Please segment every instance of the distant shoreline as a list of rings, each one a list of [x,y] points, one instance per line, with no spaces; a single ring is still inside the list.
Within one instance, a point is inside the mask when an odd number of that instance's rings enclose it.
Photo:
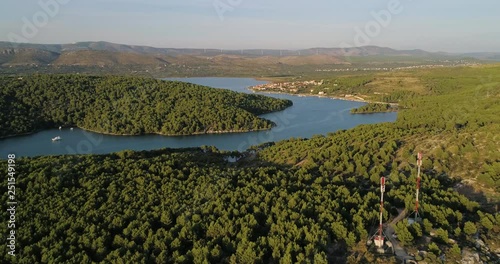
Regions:
[[[389,104],[393,106],[398,106],[398,103],[392,103],[373,101],[369,100],[344,97],[328,95],[303,94],[295,94],[286,92],[272,91],[258,91],[251,88],[255,86],[251,86],[246,88],[246,89],[255,93],[270,94],[285,94],[295,96],[326,98],[356,102],[370,103],[383,104]],[[221,77],[213,76],[211,77],[200,77],[203,78],[251,78],[258,81],[264,81],[270,83],[276,81],[276,78],[270,77]],[[189,78],[194,78],[192,77],[169,77],[165,78],[160,79],[176,78],[180,79]],[[212,88],[218,88],[217,86]]]
[[[30,132],[23,133],[21,134],[9,135],[0,137],[0,141],[1,140],[14,137],[25,136],[37,133],[44,130],[45,129],[40,129],[42,130],[37,130]]]
[[[385,102],[373,101],[369,100],[352,98],[348,97],[344,97],[329,95],[325,95],[305,94],[296,94],[284,92],[274,91],[257,91],[253,89],[251,88],[253,87],[248,87],[247,89],[255,93],[274,94],[284,94],[293,96],[306,97],[310,97],[327,98],[337,100],[349,101],[354,102],[372,103],[377,104],[389,104],[392,106],[399,106],[399,104],[395,103],[389,103]]]
[[[153,133],[131,134],[120,134],[108,132],[103,132],[85,128],[81,127],[76,127],[85,131],[91,132],[99,134],[117,136],[138,136],[155,135],[171,137],[190,136],[202,135],[219,134],[240,133],[244,133],[269,130],[276,126],[274,123],[271,128],[267,129],[263,129],[243,130],[231,130],[223,131],[201,132],[197,132],[189,134],[169,134]]]
[[[269,128],[246,130],[235,130],[221,131],[201,132],[197,132],[190,134],[168,134],[154,133],[132,134],[120,134],[108,132],[104,132],[86,128],[77,126],[72,126],[72,128],[76,128],[80,129],[84,131],[91,132],[104,135],[119,136],[138,136],[155,135],[172,137],[189,136],[203,135],[218,134],[242,133],[244,133],[270,130],[276,126],[273,122],[273,125]],[[47,130],[54,129],[57,128],[47,128],[43,129],[39,129],[35,131],[19,134],[0,137],[0,140],[17,137],[27,136],[30,135]]]

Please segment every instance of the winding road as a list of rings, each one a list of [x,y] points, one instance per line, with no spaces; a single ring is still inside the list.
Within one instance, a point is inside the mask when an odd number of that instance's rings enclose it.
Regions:
[[[396,218],[394,218],[392,222],[388,224],[385,233],[389,239],[393,246],[394,253],[398,259],[399,259],[405,263],[416,263],[413,257],[409,255],[403,247],[399,245],[399,241],[393,237],[394,233],[395,233],[394,226],[395,224],[404,219],[407,213],[407,212],[406,208],[405,210],[401,210],[399,214]],[[410,260],[414,262],[410,262],[407,260]]]

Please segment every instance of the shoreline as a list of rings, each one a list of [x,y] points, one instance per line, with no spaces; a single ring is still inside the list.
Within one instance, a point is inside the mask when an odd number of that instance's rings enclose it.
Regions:
[[[6,139],[14,137],[25,136],[33,134],[40,132],[44,130],[47,130],[45,129],[38,129],[40,130],[36,130],[31,132],[21,133],[23,134],[9,135],[0,137],[0,140]]]
[[[254,93],[271,94],[284,94],[293,96],[306,97],[310,97],[327,98],[346,101],[359,102],[367,103],[384,104],[389,104],[392,106],[399,106],[399,103],[391,103],[375,101],[367,100],[363,99],[349,98],[337,96],[320,95],[308,94],[295,94],[286,92],[272,91],[259,91],[251,88],[255,86],[250,86],[246,88],[246,89]],[[264,81],[270,83],[276,81],[276,78],[268,77],[227,77],[230,78],[251,78],[258,81]],[[186,78],[186,77],[166,77],[169,78]],[[218,78],[217,76],[213,76],[214,78]],[[166,79],[165,77],[161,79]],[[216,86],[212,88],[217,88]],[[187,77],[188,78],[192,77]],[[212,77],[207,77],[210,78]],[[221,77],[224,78],[226,77]]]
[[[388,104],[392,106],[399,106],[399,104],[397,103],[391,103],[375,101],[367,100],[363,99],[349,98],[337,96],[320,95],[310,94],[294,94],[285,92],[271,91],[261,91],[255,90],[250,87],[246,88],[254,93],[273,94],[284,94],[293,96],[304,97],[310,97],[327,98],[337,100],[349,101],[354,102],[370,103],[379,104]]]
[[[265,131],[270,130],[276,126],[273,122],[273,125],[269,128],[246,130],[233,130],[221,131],[201,132],[197,132],[189,134],[172,134],[152,133],[130,134],[119,134],[115,133],[98,131],[78,126],[77,125],[73,126],[82,130],[104,135],[119,136],[134,136],[155,135],[172,137],[191,136],[204,135],[219,134],[242,133]],[[396,103],[390,103],[367,100],[360,98],[343,97],[331,95],[303,94],[295,94],[287,92],[273,91],[261,91],[253,89],[254,86],[250,86],[245,88],[255,94],[284,94],[292,96],[325,98],[337,100],[366,103],[383,104],[388,104],[392,106],[400,106]],[[46,128],[24,133],[0,137],[0,140],[15,137],[28,136],[45,130],[49,130],[51,128]],[[260,81],[264,81],[270,83],[274,81],[272,78],[260,77],[247,77]],[[353,114],[371,114],[378,113],[399,112],[397,111],[386,111],[382,112],[358,113],[350,113]],[[169,78],[186,78],[184,77],[166,77],[158,79],[163,80]],[[290,106],[281,110],[269,112],[265,114],[287,110]],[[240,77],[232,77],[235,78],[242,78]]]
[[[170,137],[192,136],[205,135],[225,134],[236,133],[244,133],[264,131],[270,130],[277,126],[273,122],[272,128],[267,128],[248,130],[233,130],[223,131],[201,132],[197,132],[190,134],[169,134],[153,133],[131,134],[120,134],[108,132],[103,132],[82,127],[78,126],[72,126],[72,128],[77,128],[87,132],[90,132],[103,135],[118,136],[124,136],[122,137],[131,136],[139,136],[156,135]],[[17,137],[27,136],[30,135],[47,130],[49,130],[52,128],[48,128],[44,129],[41,129],[31,132],[24,133],[15,135],[11,135],[0,137],[0,140]],[[55,127],[51,129],[56,129]]]
[[[392,111],[388,111],[372,112],[366,112],[352,113],[351,111],[351,114],[356,114],[365,115],[381,113],[391,113],[398,112],[398,110],[390,110]]]

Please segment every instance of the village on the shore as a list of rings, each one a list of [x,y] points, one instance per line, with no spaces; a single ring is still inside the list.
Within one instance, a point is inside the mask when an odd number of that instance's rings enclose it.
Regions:
[[[315,87],[316,88],[324,84],[324,80],[317,81],[315,80],[311,80],[307,81],[281,82],[276,82],[259,85],[248,88],[253,91],[260,92],[274,92],[294,94],[299,94],[299,92],[307,91],[310,95],[323,96],[328,96],[325,90],[330,88],[325,88],[321,91],[316,91]],[[366,100],[359,96],[351,94],[340,94],[342,95],[330,96],[328,97],[334,97],[338,99],[342,99],[352,101],[358,101],[365,102]],[[339,86],[340,85],[334,82],[333,87]]]

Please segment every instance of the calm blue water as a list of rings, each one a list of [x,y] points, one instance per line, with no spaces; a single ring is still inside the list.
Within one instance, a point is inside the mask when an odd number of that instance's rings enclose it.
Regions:
[[[365,115],[350,115],[349,110],[365,103],[353,102],[314,97],[302,97],[280,94],[264,94],[273,97],[291,99],[295,105],[283,111],[261,116],[273,121],[278,125],[271,130],[245,133],[169,137],[156,135],[136,136],[111,136],[88,132],[76,128],[72,131],[68,128],[47,130],[30,135],[4,139],[0,139],[0,159],[5,159],[9,153],[13,153],[17,156],[29,156],[71,154],[104,154],[128,149],[133,150],[148,150],[169,147],[169,148],[198,147],[203,145],[214,146],[223,150],[236,150],[243,151],[253,145],[296,137],[308,138],[316,134],[325,134],[341,129],[348,129],[358,125],[385,122],[392,122],[396,120],[397,113],[384,113]],[[172,80],[183,81],[220,88],[229,89],[240,92],[251,93],[246,87],[266,83],[248,78],[177,78]],[[58,142],[52,142],[51,138],[59,136],[63,139]]]

